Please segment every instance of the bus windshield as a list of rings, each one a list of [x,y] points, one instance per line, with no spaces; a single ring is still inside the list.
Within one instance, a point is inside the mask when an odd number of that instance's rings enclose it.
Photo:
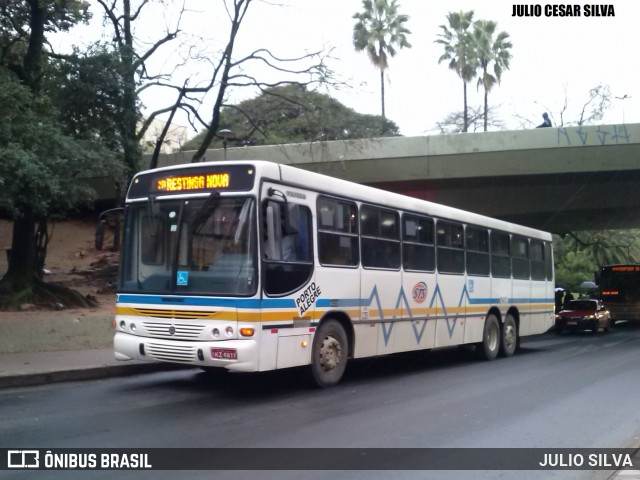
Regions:
[[[208,197],[197,199],[174,199],[158,201],[151,196],[147,201],[128,206],[125,215],[124,247],[122,253],[120,291],[124,293],[194,294],[233,296],[249,296],[256,292],[257,285],[256,276],[257,246],[255,226],[255,201],[250,197],[220,197],[216,191]]]
[[[630,266],[622,266],[604,267],[601,272],[598,284],[602,298],[609,302],[615,301],[628,303],[640,301],[640,266],[628,265]]]

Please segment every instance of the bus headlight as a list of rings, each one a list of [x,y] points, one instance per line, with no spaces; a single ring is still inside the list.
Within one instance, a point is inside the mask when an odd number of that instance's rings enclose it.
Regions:
[[[234,333],[233,327],[229,326],[227,326],[226,329],[226,333],[227,337],[232,337]]]

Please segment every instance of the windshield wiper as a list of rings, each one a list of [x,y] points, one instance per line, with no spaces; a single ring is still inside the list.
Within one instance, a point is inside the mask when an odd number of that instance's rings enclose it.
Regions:
[[[219,206],[220,196],[220,191],[213,191],[209,196],[205,202],[196,213],[194,221],[190,227],[189,232],[190,236],[192,236],[200,231],[200,230],[213,211]]]
[[[156,218],[158,214],[158,207],[155,202],[155,195],[150,194],[148,198],[147,205],[147,209],[148,209],[147,213],[151,224],[150,227],[150,235],[153,239],[158,235],[158,227],[159,223]]]

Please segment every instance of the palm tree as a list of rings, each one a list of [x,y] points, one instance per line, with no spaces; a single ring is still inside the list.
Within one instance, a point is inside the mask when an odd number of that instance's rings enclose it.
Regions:
[[[388,56],[393,57],[396,53],[396,46],[400,48],[411,47],[406,35],[412,33],[404,25],[409,19],[408,15],[399,14],[397,0],[363,0],[363,12],[352,15],[357,21],[354,27],[353,41],[356,51],[366,51],[373,64],[380,69],[382,117],[385,118],[384,72],[388,67]]]
[[[449,60],[449,68],[455,71],[463,81],[463,88],[464,102],[463,117],[464,121],[463,132],[468,132],[467,84],[475,77],[477,68],[477,60],[472,35],[468,28],[472,25],[474,10],[466,12],[449,12],[446,17],[450,26],[441,25],[442,33],[438,35],[439,39],[434,42],[444,45],[444,53],[439,59],[439,64],[444,60]]]
[[[474,23],[473,39],[475,44],[478,66],[482,73],[477,82],[478,89],[482,85],[484,89],[484,131],[487,131],[488,94],[495,84],[500,82],[503,71],[509,69],[509,61],[511,57],[510,50],[512,45],[509,39],[509,34],[503,31],[495,39],[493,38],[497,25],[494,21],[479,20]],[[493,75],[488,71],[490,63],[493,63]]]

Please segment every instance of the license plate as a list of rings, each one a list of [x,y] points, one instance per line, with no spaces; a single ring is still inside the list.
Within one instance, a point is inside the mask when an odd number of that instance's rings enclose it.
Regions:
[[[577,322],[575,321],[569,321],[568,320],[567,325],[577,325]]]
[[[237,355],[237,351],[234,349],[212,348],[211,351],[211,357],[214,359],[237,360],[238,356]]]

